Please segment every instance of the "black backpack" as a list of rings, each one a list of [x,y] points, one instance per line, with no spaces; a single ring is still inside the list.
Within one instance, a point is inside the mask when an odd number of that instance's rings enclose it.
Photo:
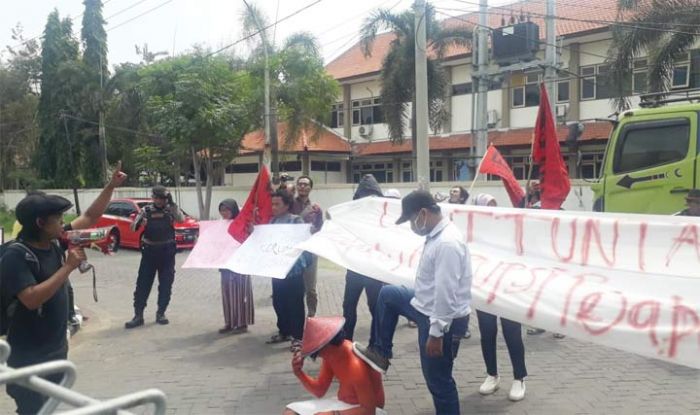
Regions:
[[[30,248],[21,241],[16,240],[0,245],[0,264],[5,254],[12,250],[22,252],[33,274],[37,279],[40,274],[40,264],[38,258]],[[18,298],[8,298],[0,292],[0,336],[7,335],[11,321],[18,303]],[[1,288],[3,279],[9,277],[2,274],[0,266],[0,286]]]

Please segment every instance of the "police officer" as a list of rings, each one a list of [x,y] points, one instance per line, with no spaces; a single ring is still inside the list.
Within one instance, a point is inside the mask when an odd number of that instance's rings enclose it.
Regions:
[[[152,203],[143,208],[131,226],[133,231],[138,230],[141,226],[145,227],[142,238],[142,254],[134,296],[134,316],[132,320],[124,324],[126,329],[134,328],[144,324],[143,314],[154,280],[156,272],[158,272],[158,308],[156,314],[156,323],[163,325],[170,323],[164,314],[171,298],[172,285],[174,280],[176,247],[174,223],[184,221],[184,215],[173,201],[172,197],[165,187],[159,185],[152,188]]]

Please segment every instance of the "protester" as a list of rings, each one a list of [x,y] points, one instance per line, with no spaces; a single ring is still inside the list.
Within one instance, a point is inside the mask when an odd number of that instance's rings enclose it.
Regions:
[[[488,375],[486,379],[480,387],[479,392],[483,395],[493,394],[500,386],[500,378],[498,374],[496,344],[498,330],[497,325],[498,316],[478,310],[476,310],[481,338],[481,348]],[[525,396],[525,388],[524,379],[527,375],[524,346],[521,333],[521,324],[501,317],[501,325],[513,368],[514,380],[508,396],[511,401],[521,401]],[[482,193],[476,196],[475,204],[479,206],[497,206],[494,196]]]
[[[323,212],[319,205],[311,202],[309,196],[313,188],[313,180],[308,176],[305,175],[298,178],[296,184],[297,197],[294,200],[290,212],[301,217],[305,223],[311,224],[311,234],[320,230],[323,224]],[[305,270],[304,275],[306,302],[308,317],[312,317],[316,315],[318,300],[318,296],[316,287],[317,283],[317,269],[318,259],[316,255],[308,254],[311,262]]]
[[[523,200],[521,207],[533,209],[541,209],[541,198],[540,185],[538,181],[532,180],[534,181],[529,182],[527,186],[526,196]],[[526,331],[528,335],[538,335],[542,334],[546,332],[546,330],[539,328],[533,327],[529,327]],[[553,333],[553,337],[557,339],[561,339],[565,338],[565,335],[558,333]]]
[[[366,348],[356,343],[354,349],[358,355],[376,370],[386,373],[392,357],[392,344],[399,314],[409,318],[418,324],[418,340],[422,371],[429,390],[432,395],[436,414],[456,414],[460,413],[457,387],[452,375],[453,363],[458,351],[460,341],[467,328],[467,316],[471,310],[471,260],[468,248],[461,233],[449,219],[442,216],[440,208],[428,191],[417,190],[402,199],[402,212],[397,224],[410,221],[413,232],[426,238],[415,281],[415,289],[391,285],[382,288],[377,303],[378,324],[375,343]]]
[[[221,269],[222,294],[222,299],[225,324],[218,332],[222,334],[238,334],[246,332],[249,325],[254,325],[254,303],[252,289],[252,284],[250,276],[239,274],[229,270]],[[239,213],[239,209],[237,203],[234,199],[226,199],[219,204],[219,212],[222,218],[226,220],[233,220]]]
[[[448,203],[453,204],[466,204],[469,197],[469,193],[464,187],[460,186],[455,186],[450,189]]]
[[[376,304],[379,293],[384,283],[370,277],[355,272],[351,270],[347,270],[346,277],[346,281],[343,298],[343,315],[345,319],[344,331],[348,340],[352,341],[354,337],[354,332],[357,321],[357,306],[363,290],[365,291],[368,307],[372,317],[370,333],[370,344],[373,344],[377,321],[376,316]],[[361,179],[352,200],[373,196],[383,197],[382,191],[374,176],[370,174],[366,174]]]
[[[15,210],[16,218],[22,226],[17,241],[8,246],[0,262],[0,303],[7,312],[7,341],[13,349],[7,363],[10,367],[19,368],[55,360],[66,359],[68,351],[67,326],[69,313],[68,284],[69,276],[87,256],[81,248],[70,248],[57,241],[64,231],[90,228],[98,222],[111,198],[114,190],[127,179],[119,163],[109,183],[85,212],[69,224],[64,225],[63,214],[73,206],[71,202],[63,197],[37,192],[33,192],[20,201]],[[46,397],[17,384],[7,384],[7,392],[15,401],[18,414],[36,414],[46,401]],[[55,373],[44,378],[58,384],[64,375]]]
[[[691,189],[686,198],[686,204],[687,208],[675,214],[675,216],[700,216],[700,190],[696,189]]]
[[[170,301],[175,272],[175,264],[176,246],[174,225],[184,221],[184,214],[173,201],[172,197],[165,187],[158,185],[152,188],[152,203],[144,207],[139,213],[131,225],[132,231],[137,231],[141,226],[145,228],[142,235],[142,255],[133,299],[134,317],[124,325],[126,329],[132,329],[144,325],[143,315],[152,286],[157,272],[158,276],[158,296],[156,318],[156,322],[161,325],[168,325],[169,321],[165,314]]]
[[[295,354],[292,361],[293,372],[307,391],[320,399],[327,393],[334,377],[338,379],[339,385],[336,399],[319,401],[319,400],[301,402],[290,404],[284,414],[297,414],[293,409],[297,406],[314,406],[314,412],[323,414],[366,415],[378,413],[377,409],[384,407],[384,394],[381,375],[373,370],[353,353],[352,342],[346,340],[343,331],[344,321],[343,317],[316,317],[307,319],[301,351]],[[305,357],[310,357],[314,360],[319,356],[322,360],[318,377],[314,378],[303,372],[303,362]]]
[[[272,278],[272,289],[273,305],[277,318],[278,333],[272,336],[266,343],[273,344],[291,341],[290,351],[295,352],[300,350],[304,327],[305,316],[304,297],[305,292],[303,274],[310,261],[307,253],[303,253],[284,279]],[[289,213],[294,199],[284,190],[279,190],[272,195],[272,211],[273,217],[270,224],[304,224],[302,217]]]

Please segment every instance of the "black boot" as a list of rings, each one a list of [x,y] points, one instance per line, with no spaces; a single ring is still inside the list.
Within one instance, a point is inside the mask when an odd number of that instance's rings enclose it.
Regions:
[[[142,314],[136,314],[131,320],[125,323],[125,329],[131,329],[144,325],[144,321],[143,316]]]
[[[156,323],[160,324],[161,325],[165,325],[169,324],[169,321],[165,315],[165,313],[163,312],[159,312],[157,313],[156,314]]]

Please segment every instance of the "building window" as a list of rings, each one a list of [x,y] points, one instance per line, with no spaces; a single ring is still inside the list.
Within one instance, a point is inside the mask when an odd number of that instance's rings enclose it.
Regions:
[[[279,167],[280,172],[297,172],[302,170],[302,168],[301,161],[287,161],[283,162],[279,162],[280,169]]]
[[[430,161],[430,182],[439,182],[443,181],[446,175],[444,172],[444,163],[441,159],[436,161]]]
[[[258,173],[259,168],[258,163],[243,163],[241,164],[229,164],[225,169],[225,173],[229,174],[244,173]]]
[[[337,161],[319,161],[311,160],[311,171],[330,172],[341,172],[341,163]]]
[[[456,84],[452,85],[452,94],[453,96],[471,94],[472,92],[472,83],[463,83],[459,84]]]
[[[361,177],[367,174],[372,174],[379,183],[393,183],[394,179],[393,174],[393,163],[371,163],[353,164],[353,178],[355,183],[359,183]]]
[[[677,119],[652,122],[640,122],[626,125],[621,133],[616,150],[613,166],[614,173],[622,173],[640,170],[656,166],[664,165],[684,159],[688,153],[690,132],[690,126],[687,119]],[[663,137],[662,141],[659,137]]]
[[[636,59],[633,64],[632,87],[633,94],[643,94],[648,92],[647,59]]]
[[[588,179],[596,179],[600,177],[602,170],[604,156],[604,152],[598,152],[596,153],[582,153],[579,162],[579,166],[581,178]]]
[[[381,98],[370,98],[368,99],[356,100],[352,102],[352,125],[364,125],[379,124],[385,122],[381,108]]]
[[[564,103],[569,102],[570,96],[570,83],[567,79],[567,81],[561,81],[557,82],[557,103]]]
[[[512,107],[517,108],[537,106],[539,105],[539,84],[542,78],[542,74],[538,72],[526,73],[512,75],[511,79],[512,91]]]
[[[687,88],[690,83],[690,55],[689,53],[683,54],[683,56],[675,61],[672,73],[672,79],[671,88]]]
[[[331,119],[331,128],[339,128],[343,127],[344,121],[344,108],[342,103],[339,103],[332,106]]]
[[[581,100],[607,99],[612,97],[612,92],[609,86],[609,65],[604,64],[581,67],[580,69],[581,81]]]
[[[453,160],[453,174],[452,181],[465,181],[472,180],[473,178],[472,170],[469,166],[467,160]]]

